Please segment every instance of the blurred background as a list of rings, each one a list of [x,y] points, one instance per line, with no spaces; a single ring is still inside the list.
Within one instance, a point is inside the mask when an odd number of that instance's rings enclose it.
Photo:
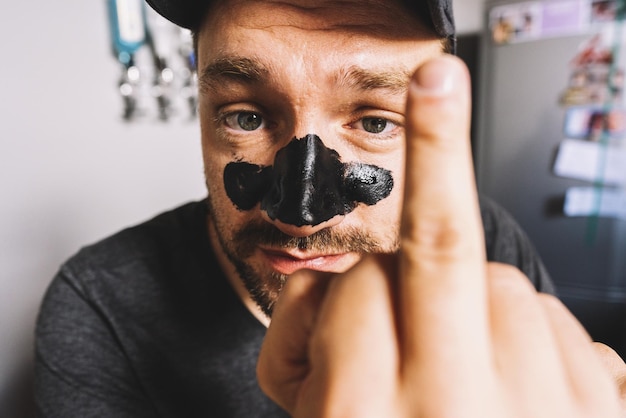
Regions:
[[[142,62],[130,62],[113,50],[106,0],[76,1],[71,0],[14,2],[5,1],[0,18],[0,36],[3,56],[0,71],[0,189],[2,198],[0,211],[0,417],[20,418],[33,416],[32,391],[33,328],[42,294],[61,263],[82,246],[179,204],[205,196],[197,121],[191,117],[181,94],[163,110],[163,88],[172,74],[185,77],[185,64],[180,55],[169,74],[163,63],[145,50],[136,57]],[[521,130],[518,126],[506,126],[503,134],[484,114],[504,107],[509,111],[496,119],[515,121],[520,109],[519,92],[497,87],[492,68],[510,69],[499,63],[517,56],[516,44],[525,49],[524,61],[510,61],[519,69],[533,61],[537,70],[554,74],[554,66],[541,65],[553,52],[548,48],[533,55],[534,43],[499,42],[507,45],[494,45],[487,6],[492,6],[488,0],[455,0],[455,12],[459,36],[459,54],[469,65],[475,85],[475,122],[473,132],[481,185],[517,216],[535,241],[542,240],[543,219],[562,219],[561,183],[548,200],[543,192],[536,206],[529,205],[536,190],[523,184],[524,193],[514,194],[489,179],[515,180],[519,174],[503,175],[520,154],[520,147],[500,148],[494,137]],[[566,301],[598,338],[618,344],[623,340],[616,327],[623,327],[623,271],[613,269],[611,273],[596,271],[591,285],[568,282],[569,271],[559,272]],[[538,247],[557,271],[562,263],[578,268],[561,246],[551,241]],[[539,181],[525,175],[526,180],[552,183],[552,166],[548,160],[538,169],[542,177]],[[556,73],[566,88],[568,65],[565,57]],[[136,84],[132,63],[140,66],[143,85]],[[612,260],[623,245],[610,242]],[[612,230],[616,225],[599,220],[600,228]],[[135,92],[142,91],[142,103],[131,101]],[[550,212],[546,202],[554,202],[560,209]],[[582,42],[569,37],[572,51]],[[558,97],[540,99],[555,106]],[[155,37],[152,51],[164,45]],[[552,132],[553,142],[562,140],[559,132]],[[542,113],[532,101],[527,106]],[[545,125],[530,129],[546,132]],[[182,85],[168,86],[181,92]],[[604,260],[593,260],[591,268]],[[538,161],[532,153],[527,160]],[[129,112],[129,102],[136,106]],[[175,43],[186,42],[177,37]]]
[[[46,287],[61,263],[81,246],[93,242],[129,225],[137,223],[182,202],[203,197],[204,189],[197,121],[184,116],[165,122],[153,113],[133,122],[124,121],[124,105],[117,86],[123,69],[112,51],[106,0],[77,1],[73,0],[13,2],[4,1],[0,18],[0,38],[2,57],[0,68],[0,297],[0,417],[15,418],[33,416],[31,400],[31,379],[33,328],[38,306]]]

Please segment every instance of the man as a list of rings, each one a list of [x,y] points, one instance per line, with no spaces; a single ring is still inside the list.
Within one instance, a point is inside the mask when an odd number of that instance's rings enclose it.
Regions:
[[[479,206],[474,188],[468,140],[469,112],[468,76],[456,58],[442,56],[454,37],[449,2],[387,1],[236,0],[200,1],[149,0],[163,16],[194,30],[198,52],[199,106],[208,197],[206,202],[191,203],[84,249],[64,265],[45,297],[37,328],[37,405],[42,416],[302,417],[527,416],[618,416],[617,389],[582,329],[554,298],[538,295],[533,288],[552,292],[548,276],[522,233],[504,213],[486,200]],[[621,362],[607,349],[607,364],[615,368],[614,380],[621,376]],[[259,357],[271,315],[272,321]]]

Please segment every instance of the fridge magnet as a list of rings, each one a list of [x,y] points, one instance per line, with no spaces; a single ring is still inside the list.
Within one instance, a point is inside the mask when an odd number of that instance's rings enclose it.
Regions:
[[[592,23],[600,23],[611,22],[616,20],[618,15],[618,10],[621,0],[593,0],[591,6],[591,19],[590,17]]]
[[[585,139],[591,141],[619,141],[623,139],[626,134],[626,110],[622,108],[584,107],[572,107],[567,109],[565,118],[564,129],[564,134],[567,138],[578,139]]]
[[[606,103],[613,104],[617,104],[621,103],[623,99],[624,77],[624,68],[615,68],[611,69],[609,65],[595,64],[589,65],[583,65],[574,67],[570,74],[566,89],[562,94],[559,101],[563,106],[602,105]]]
[[[558,176],[601,184],[614,185],[626,185],[626,149],[616,146],[611,146],[600,143],[583,140],[571,139],[566,139],[560,144],[554,166],[554,173]]]
[[[542,22],[540,32],[542,37],[549,37],[569,35],[582,32],[588,29],[589,25],[590,6],[588,0],[556,0],[543,3],[541,22]]]
[[[623,62],[617,63],[615,59],[614,36],[613,24],[610,28],[594,35],[581,45],[570,63],[571,72],[569,78],[568,84],[560,99],[561,104],[566,106],[587,105],[601,105],[618,103],[622,101],[624,84],[624,71]],[[621,57],[624,51],[617,50]]]
[[[626,190],[619,188],[587,187],[571,187],[566,192],[563,211],[566,216],[573,217],[584,217],[593,216],[608,217],[622,219],[626,219]]]
[[[539,38],[541,31],[542,6],[540,2],[533,1],[495,7],[491,9],[489,18],[492,40],[497,44],[505,44]]]
[[[594,34],[591,38],[582,44],[576,54],[571,61],[571,65],[575,68],[580,68],[593,65],[602,66],[609,66],[614,62],[613,49],[613,40],[612,31],[602,31],[602,32]]]

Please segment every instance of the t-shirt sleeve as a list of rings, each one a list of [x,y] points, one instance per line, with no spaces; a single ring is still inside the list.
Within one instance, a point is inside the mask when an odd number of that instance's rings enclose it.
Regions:
[[[100,314],[96,305],[90,302],[88,292],[72,271],[67,264],[54,279],[47,291],[39,313],[36,330],[35,355],[35,399],[39,417],[151,417],[156,415],[144,395],[121,345],[117,341],[113,328],[108,325],[105,316]]]
[[[538,291],[555,295],[555,288],[548,272],[534,247],[525,233],[510,214],[491,200],[483,196],[480,200],[481,212],[485,234],[486,250],[488,260],[504,263],[518,267],[530,280]]]

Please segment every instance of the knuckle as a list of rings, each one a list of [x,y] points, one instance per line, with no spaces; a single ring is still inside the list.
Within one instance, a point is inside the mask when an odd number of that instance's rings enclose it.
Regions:
[[[491,290],[500,293],[506,292],[518,295],[526,294],[531,295],[536,294],[536,291],[529,279],[515,266],[501,263],[489,262],[487,265],[487,277],[489,286]]]
[[[549,294],[542,293],[538,293],[538,297],[546,309],[547,309],[554,313],[559,312],[560,314],[564,314],[571,315],[565,306],[556,296]]]
[[[487,262],[487,269],[488,273],[494,277],[497,277],[505,279],[517,280],[517,277],[521,276],[524,277],[522,272],[519,269],[519,268],[513,265],[497,262]]]
[[[477,255],[475,246],[466,237],[467,233],[466,226],[455,220],[430,218],[422,217],[414,222],[405,226],[405,234],[401,243],[401,248],[403,255],[414,261],[429,259],[437,262],[446,263],[464,259]]]
[[[593,346],[595,351],[601,356],[607,359],[610,359],[610,361],[617,360],[616,364],[620,364],[622,366],[626,367],[622,360],[614,349],[603,343],[599,342],[592,342],[592,346]],[[623,377],[626,378],[626,376]]]

